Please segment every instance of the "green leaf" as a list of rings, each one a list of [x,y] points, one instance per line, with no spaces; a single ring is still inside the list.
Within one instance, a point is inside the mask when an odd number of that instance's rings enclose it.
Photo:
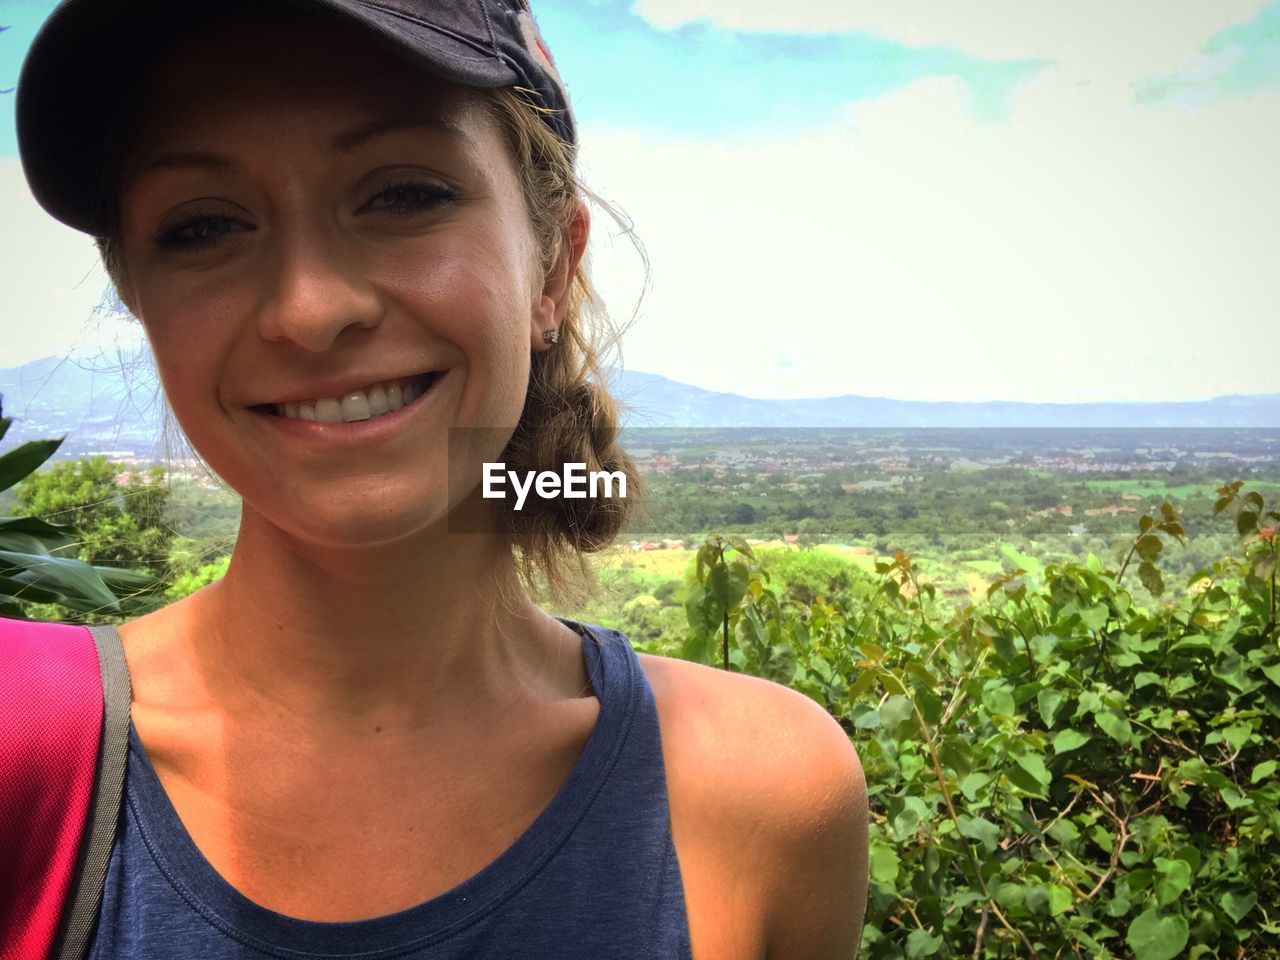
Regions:
[[[1261,672],[1276,685],[1280,687],[1280,663],[1276,663],[1261,668]]]
[[[1014,700],[1010,692],[1001,686],[985,691],[982,698],[983,703],[991,714],[1013,716],[1017,712]]]
[[[1001,828],[994,823],[982,817],[973,817],[960,813],[957,818],[961,835],[980,842],[986,852],[990,853],[996,850],[1002,833]]]
[[[943,711],[941,700],[930,691],[917,688],[915,697],[917,706],[926,722],[935,726],[941,719]]]
[[[1261,580],[1266,580],[1271,577],[1277,566],[1277,559],[1275,555],[1265,553],[1258,556],[1255,560],[1253,570],[1254,575]]]
[[[743,609],[743,615],[739,623],[739,633],[740,641],[739,646],[746,650],[741,641],[745,641],[755,659],[759,661],[767,657],[768,638],[766,629],[755,608],[749,606]]]
[[[55,440],[39,440],[26,442],[0,456],[0,490],[8,489],[38,469],[44,462],[48,460],[63,442],[63,437]]]
[[[1185,586],[1189,587],[1203,579],[1212,579],[1214,575],[1212,571],[1208,569],[1201,568],[1194,572],[1191,576],[1187,578]]]
[[[879,710],[866,704],[858,704],[852,714],[853,725],[855,729],[874,729],[880,726],[880,717]]]
[[[1191,865],[1180,859],[1171,859],[1157,856],[1153,862],[1160,877],[1155,886],[1158,905],[1165,906],[1177,900],[1190,884],[1192,876]]]
[[[913,796],[909,796],[902,801],[902,808],[892,819],[892,827],[895,837],[899,840],[906,840],[914,835],[920,823],[928,817],[929,811],[921,798]]]
[[[1252,725],[1245,723],[1237,723],[1222,729],[1222,737],[1235,751],[1239,751],[1252,735]]]
[[[1051,782],[1052,778],[1041,756],[1034,754],[1020,754],[1015,756],[1015,762],[1041,785],[1046,786]]]
[[[1237,790],[1233,787],[1224,787],[1221,791],[1221,798],[1230,810],[1235,810],[1246,807],[1253,806],[1253,799]]]
[[[905,695],[906,689],[901,680],[889,670],[883,669],[879,669],[877,673],[878,678],[886,691],[892,694],[901,695]]]
[[[1158,569],[1152,564],[1144,561],[1138,568],[1139,579],[1152,595],[1158,597],[1163,595],[1164,589],[1163,579]]]
[[[1070,819],[1063,819],[1056,822],[1046,831],[1052,838],[1065,845],[1078,840],[1081,835],[1079,830]]]
[[[789,646],[785,644],[776,644],[767,648],[767,658],[760,664],[760,675],[766,679],[782,684],[790,684],[795,675],[797,661],[795,651]]]
[[[1060,691],[1050,688],[1044,688],[1037,695],[1037,702],[1040,713],[1046,725],[1051,726],[1058,710],[1064,700],[1064,696]]]
[[[871,669],[866,669],[859,673],[850,687],[848,696],[851,701],[856,700],[870,690],[877,679],[878,671]]]
[[[704,636],[714,636],[721,630],[725,613],[724,608],[718,604],[714,595],[707,589],[699,585],[691,589],[685,604],[686,617],[691,628],[694,632]]]
[[[1055,755],[1078,749],[1093,739],[1091,735],[1075,729],[1062,729],[1054,738],[1052,744]]]
[[[715,639],[711,635],[702,633],[694,633],[685,640],[681,649],[681,659],[692,662],[705,664],[709,663],[716,649]]]
[[[35,603],[60,603],[63,599],[61,594],[39,588],[32,585],[30,577],[24,573],[11,577],[0,576],[0,595]]]
[[[1059,884],[1052,884],[1049,886],[1050,896],[1049,902],[1051,916],[1058,916],[1066,912],[1073,904],[1074,898],[1070,888]]]
[[[745,593],[749,582],[749,571],[745,563],[737,561],[728,564],[718,563],[711,567],[707,579],[706,589],[713,599],[716,606],[721,611],[721,621],[726,612],[731,612],[737,607]]]
[[[1085,626],[1092,631],[1097,631],[1102,629],[1110,615],[1110,611],[1107,605],[1101,603],[1080,610],[1079,615]]]
[[[1050,892],[1045,884],[1039,883],[1033,883],[1026,886],[1025,905],[1034,913],[1048,912],[1050,899]]]
[[[0,548],[23,552],[46,553],[74,542],[76,531],[71,527],[64,525],[54,525],[36,517],[9,517],[0,519]]]
[[[1251,783],[1256,784],[1271,777],[1277,768],[1277,761],[1273,760],[1269,760],[1260,763],[1255,766],[1251,775]]]
[[[1020,905],[1025,902],[1026,888],[1024,884],[1012,882],[1001,882],[994,891],[994,897],[998,905],[1006,908]]]
[[[1162,544],[1157,535],[1150,534],[1140,538],[1136,543],[1136,552],[1142,561],[1153,561],[1158,557],[1162,549]]]
[[[11,575],[14,569],[30,572],[34,586],[62,594],[70,601],[78,601],[90,607],[113,611],[118,610],[118,601],[106,586],[101,577],[94,568],[78,560],[4,550],[0,550],[0,570],[5,575]]]
[[[1156,908],[1149,908],[1133,920],[1129,926],[1126,939],[1135,956],[1144,960],[1172,960],[1185,948],[1189,935],[1188,922],[1180,915],[1161,915]]]
[[[1193,875],[1199,870],[1202,861],[1200,852],[1198,848],[1191,844],[1186,844],[1178,849],[1174,854],[1175,858],[1185,861],[1190,865]]]
[[[1096,723],[1107,735],[1122,745],[1127,745],[1131,743],[1133,738],[1132,729],[1127,718],[1122,715],[1110,710],[1098,711],[1095,717]]]
[[[914,726],[914,712],[911,702],[906,696],[895,695],[888,698],[880,708],[880,717],[883,727],[891,733],[896,733],[902,728],[909,725]]]
[[[1219,901],[1224,911],[1237,925],[1253,908],[1257,902],[1257,894],[1251,890],[1225,891]]]
[[[960,790],[971,803],[976,800],[979,792],[994,779],[993,775],[980,771],[974,771],[965,776],[960,784]]]
[[[880,843],[873,843],[869,851],[870,869],[870,875],[873,880],[888,885],[894,885],[899,874],[900,862],[897,854],[891,845]]]
[[[932,934],[922,928],[917,928],[908,935],[906,943],[906,957],[913,958],[931,956],[935,954],[943,943],[943,936]]]
[[[1044,796],[1046,786],[1049,781],[1049,775],[1041,759],[1035,756],[1020,755],[1015,758],[1015,763],[1006,769],[1006,774],[1010,782],[1026,793],[1035,796]]]

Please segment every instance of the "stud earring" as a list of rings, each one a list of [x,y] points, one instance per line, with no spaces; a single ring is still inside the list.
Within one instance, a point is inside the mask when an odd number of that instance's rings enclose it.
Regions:
[[[559,342],[560,334],[557,328],[542,332],[542,338],[546,344],[555,344]]]

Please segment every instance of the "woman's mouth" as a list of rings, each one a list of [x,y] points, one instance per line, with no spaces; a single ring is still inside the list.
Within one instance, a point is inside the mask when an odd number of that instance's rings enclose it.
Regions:
[[[284,418],[332,423],[353,422],[373,419],[398,410],[412,402],[426,392],[440,375],[440,371],[432,371],[418,376],[385,381],[349,392],[340,397],[320,398],[313,400],[263,405],[260,409]]]

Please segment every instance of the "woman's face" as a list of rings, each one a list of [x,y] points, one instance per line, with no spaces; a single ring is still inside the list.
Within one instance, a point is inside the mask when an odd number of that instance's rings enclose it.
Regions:
[[[481,460],[495,460],[519,418],[528,382],[531,351],[545,348],[541,334],[557,322],[568,282],[548,281],[541,270],[519,182],[504,134],[476,92],[432,80],[385,52],[331,26],[294,15],[248,24],[208,24],[157,65],[121,185],[122,239],[134,310],[145,325],[172,408],[194,446],[255,512],[303,541],[351,546],[395,540],[440,522],[448,509],[448,428],[486,426],[456,469],[479,480]]]

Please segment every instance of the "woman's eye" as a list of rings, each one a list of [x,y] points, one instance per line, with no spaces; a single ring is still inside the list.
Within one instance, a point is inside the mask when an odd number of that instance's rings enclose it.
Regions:
[[[222,215],[208,213],[199,213],[163,229],[153,238],[157,246],[168,249],[189,249],[210,246],[218,242],[221,237],[238,227],[245,228],[244,224]]]
[[[390,185],[372,198],[366,205],[368,209],[390,213],[397,216],[407,216],[451,202],[456,198],[455,191],[442,185],[420,182],[404,182]]]

